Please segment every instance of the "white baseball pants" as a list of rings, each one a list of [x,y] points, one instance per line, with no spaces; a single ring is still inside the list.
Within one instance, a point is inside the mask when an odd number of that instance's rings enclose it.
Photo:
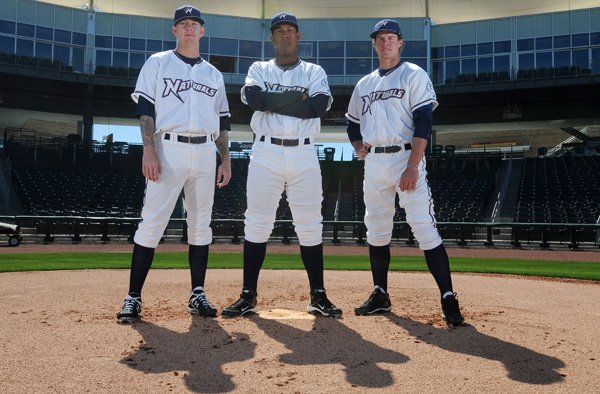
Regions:
[[[290,147],[274,145],[268,142],[262,142],[257,140],[253,146],[248,172],[247,185],[247,209],[245,213],[245,239],[251,242],[258,243],[267,242],[273,229],[276,213],[282,193],[285,188],[293,219],[293,224],[301,246],[314,246],[322,243],[322,216],[321,212],[323,196],[321,172],[316,152],[313,144]]]
[[[210,141],[202,144],[194,144],[179,142],[172,135],[171,140],[163,140],[162,133],[155,136],[157,154],[160,160],[161,170],[158,182],[147,181],[143,208],[141,214],[142,220],[134,236],[135,243],[150,248],[156,248],[164,232],[182,189],[184,190],[184,206],[187,213],[188,241],[189,245],[209,245],[212,241],[212,230],[210,226],[216,178],[216,150],[214,142]]]
[[[421,250],[430,250],[441,244],[442,240],[436,227],[432,196],[426,177],[425,157],[419,165],[419,177],[415,191],[403,192],[398,188],[399,181],[408,161],[410,151],[403,150],[395,153],[370,153],[365,157],[364,194],[364,199],[366,210],[364,221],[367,228],[367,240],[370,245],[377,246],[385,246],[391,242],[393,227],[393,219],[395,212],[395,195],[398,194],[400,207],[404,208],[406,212],[406,219],[419,245]]]

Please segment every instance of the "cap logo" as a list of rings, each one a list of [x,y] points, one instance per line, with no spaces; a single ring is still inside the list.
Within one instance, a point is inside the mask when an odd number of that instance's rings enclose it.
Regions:
[[[281,13],[279,19],[284,19],[288,16],[287,15],[286,13]]]
[[[189,8],[186,8],[185,13],[188,14],[192,14],[193,9],[191,7],[187,7]]]
[[[388,21],[383,21],[382,23],[381,21],[380,27],[385,27],[386,26]]]

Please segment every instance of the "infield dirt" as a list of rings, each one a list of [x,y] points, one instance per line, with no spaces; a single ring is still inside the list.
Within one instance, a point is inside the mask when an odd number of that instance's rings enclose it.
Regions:
[[[325,271],[325,280],[330,299],[345,311],[342,319],[316,318],[304,312],[309,298],[305,271],[262,271],[259,283],[259,314],[248,317],[232,319],[191,317],[185,308],[189,290],[189,270],[151,270],[143,294],[143,320],[133,325],[118,325],[114,319],[127,289],[129,270],[0,273],[0,370],[2,393],[89,392],[96,393],[129,392],[351,393],[374,392],[494,392],[595,393],[600,385],[600,344],[598,340],[600,284],[595,282],[546,280],[501,276],[454,274],[454,283],[468,326],[453,329],[447,328],[440,317],[439,294],[429,273],[392,272],[389,281],[394,312],[383,316],[357,317],[351,310],[371,293],[370,272]],[[206,291],[211,302],[220,309],[237,299],[242,277],[241,270],[208,270]],[[395,255],[421,252],[412,248],[407,251],[394,250]],[[10,252],[24,251],[36,245],[25,245]],[[449,254],[456,257],[458,249],[449,249]],[[108,252],[120,247],[114,247],[99,249]],[[169,245],[161,245],[160,250],[169,250]],[[365,254],[365,248],[351,254]]]

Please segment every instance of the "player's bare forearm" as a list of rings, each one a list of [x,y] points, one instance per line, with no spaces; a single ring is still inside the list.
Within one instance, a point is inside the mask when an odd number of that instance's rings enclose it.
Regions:
[[[161,171],[160,161],[156,153],[154,137],[155,125],[154,119],[150,116],[142,115],[140,118],[140,125],[143,144],[142,169],[143,174],[148,180],[157,182]]]
[[[219,153],[221,159],[221,163],[217,171],[217,187],[221,188],[226,186],[229,182],[231,178],[231,161],[228,146],[228,130],[224,130],[220,132],[219,137],[215,140],[215,144]]]
[[[228,146],[228,131],[223,129],[220,133],[219,137],[215,140],[215,144],[222,162],[224,161],[228,161],[230,160],[230,156]]]
[[[422,159],[427,146],[428,141],[426,139],[418,137],[414,137],[411,143],[412,147],[408,162],[408,165],[411,166],[411,165],[418,166]]]
[[[155,129],[155,123],[154,118],[143,114],[140,118],[140,126],[143,145],[145,147],[155,147],[154,137]]]

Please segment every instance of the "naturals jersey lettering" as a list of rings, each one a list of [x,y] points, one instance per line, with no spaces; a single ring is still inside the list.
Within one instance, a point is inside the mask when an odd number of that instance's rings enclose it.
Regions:
[[[412,115],[413,111],[427,104],[432,104],[434,110],[438,104],[433,86],[426,72],[416,65],[408,62],[403,62],[397,67],[382,75],[378,69],[362,78],[357,84],[351,97],[346,117],[355,123],[359,123],[364,142],[374,146],[399,144],[412,141],[414,132],[414,125],[412,121]]]
[[[164,132],[195,134],[212,134],[216,140],[219,134],[221,116],[230,116],[222,74],[213,66],[202,60],[192,66],[179,59],[173,50],[153,54],[146,62],[141,70],[132,98],[137,103],[139,96],[143,97],[153,104],[157,115],[155,121],[157,133]]]
[[[301,91],[311,97],[321,94],[329,96],[328,111],[333,100],[324,70],[319,66],[308,62],[300,61],[290,68],[285,69],[275,63],[274,59],[267,61],[261,61],[253,63],[250,68],[241,92],[241,99],[243,103],[248,104],[244,91],[246,86],[258,86],[264,91],[268,92]],[[252,117],[251,126],[257,135],[273,136],[281,138],[301,138],[312,137],[320,132],[320,118],[303,119],[279,114],[274,112],[255,111]]]

